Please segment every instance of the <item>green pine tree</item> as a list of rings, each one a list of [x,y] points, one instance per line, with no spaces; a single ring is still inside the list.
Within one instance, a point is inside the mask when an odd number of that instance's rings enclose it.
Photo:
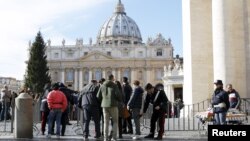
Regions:
[[[39,31],[35,39],[35,42],[32,43],[32,45],[29,50],[29,59],[27,63],[27,66],[25,78],[25,85],[29,88],[35,93],[33,94],[39,94],[39,95],[43,93],[43,89],[46,83],[50,83],[51,81],[51,79],[49,73],[49,69],[47,65],[47,57],[45,53],[46,47],[46,45],[44,41],[40,31]]]

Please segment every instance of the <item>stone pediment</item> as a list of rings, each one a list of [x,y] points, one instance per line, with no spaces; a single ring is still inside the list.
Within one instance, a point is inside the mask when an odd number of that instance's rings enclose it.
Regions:
[[[91,52],[87,55],[85,55],[79,59],[82,60],[86,60],[84,61],[91,60],[109,60],[113,59],[112,56],[110,56],[101,52],[97,51],[92,51],[94,52]]]

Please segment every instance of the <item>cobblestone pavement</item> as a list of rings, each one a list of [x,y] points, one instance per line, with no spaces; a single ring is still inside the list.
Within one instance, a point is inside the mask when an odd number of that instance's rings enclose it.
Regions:
[[[196,141],[203,141],[207,140],[207,136],[203,133],[201,133],[198,131],[165,131],[164,135],[163,140],[174,141],[188,140],[189,141],[193,140]],[[46,135],[42,135],[40,131],[40,123],[34,124],[33,133],[33,139],[14,139],[14,134],[9,131],[11,131],[11,124],[10,121],[6,122],[6,128],[4,128],[5,123],[4,122],[0,122],[0,140],[33,140],[38,141],[47,140]],[[65,140],[65,141],[69,140],[72,141],[83,140],[82,134],[82,130],[80,124],[77,124],[76,121],[71,121],[72,125],[67,125],[65,135],[60,138],[60,140]],[[142,135],[136,140],[145,140],[144,137],[145,136],[149,133],[149,129],[147,128],[143,128],[142,126]],[[90,127],[90,135],[89,140],[96,140],[93,138],[94,134],[94,129],[93,122],[91,122]],[[118,140],[124,141],[128,140],[132,140],[133,135],[131,134],[123,134],[123,138]],[[59,140],[57,139],[56,139],[54,135],[51,140]]]

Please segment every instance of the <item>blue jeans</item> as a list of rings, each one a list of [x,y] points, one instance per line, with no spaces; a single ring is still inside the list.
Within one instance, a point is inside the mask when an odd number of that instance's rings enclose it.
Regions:
[[[52,109],[51,111],[50,109],[49,117],[48,134],[52,134],[52,125],[54,121],[55,118],[56,124],[56,135],[60,135],[60,127],[61,123],[62,109]]]
[[[218,125],[225,125],[226,123],[226,116],[227,112],[224,112],[220,113],[215,113],[214,118],[215,116],[215,124]]]
[[[10,103],[11,102],[2,102],[1,107],[0,120],[5,120],[6,119],[7,120],[9,115]]]

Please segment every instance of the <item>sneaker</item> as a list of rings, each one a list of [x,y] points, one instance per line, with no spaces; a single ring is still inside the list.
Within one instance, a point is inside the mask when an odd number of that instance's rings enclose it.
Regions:
[[[133,136],[132,138],[133,140],[137,140],[139,138],[137,136]]]
[[[144,137],[145,138],[149,138],[153,139],[154,138],[154,134],[150,134]]]
[[[51,138],[51,134],[48,134],[46,137],[50,139]]]

